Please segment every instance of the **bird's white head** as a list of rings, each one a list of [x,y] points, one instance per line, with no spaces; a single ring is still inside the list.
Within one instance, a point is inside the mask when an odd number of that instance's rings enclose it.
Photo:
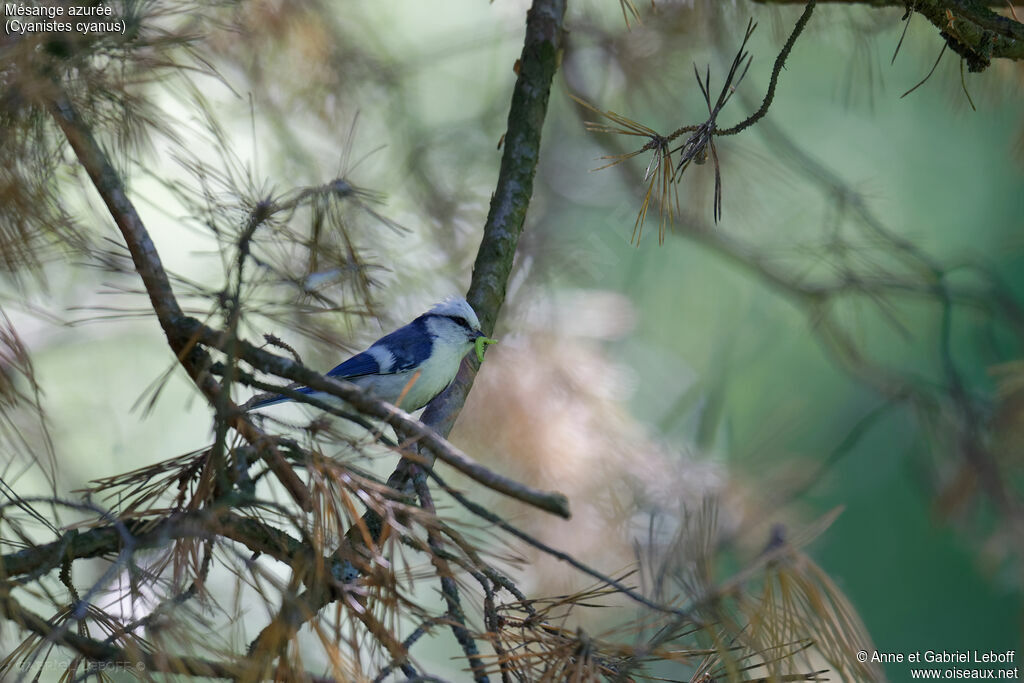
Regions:
[[[448,318],[460,326],[467,327],[475,331],[480,331],[480,323],[478,317],[473,309],[467,301],[461,297],[449,297],[436,305],[428,311],[427,315],[434,315]]]
[[[473,309],[463,297],[451,297],[439,303],[429,310],[424,316],[427,320],[431,331],[439,342],[468,350],[482,334],[478,317]]]

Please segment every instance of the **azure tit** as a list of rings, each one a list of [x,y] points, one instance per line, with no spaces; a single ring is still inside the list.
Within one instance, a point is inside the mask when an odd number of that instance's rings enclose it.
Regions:
[[[475,346],[478,358],[482,359],[484,344],[495,343],[481,331],[477,315],[464,298],[448,298],[406,325],[377,340],[366,350],[350,358],[326,373],[327,377],[345,380],[364,388],[374,397],[397,405],[410,413],[423,407],[450,384],[458,371],[462,358]],[[268,394],[256,397],[246,406],[249,410],[292,400],[280,395]],[[297,391],[336,405],[340,400],[328,394],[300,386]]]

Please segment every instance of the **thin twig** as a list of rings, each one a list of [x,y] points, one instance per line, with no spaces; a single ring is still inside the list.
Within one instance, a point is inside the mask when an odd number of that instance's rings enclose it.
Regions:
[[[578,570],[614,588],[636,602],[656,611],[690,617],[690,611],[667,606],[652,601],[623,583],[592,568],[566,553],[555,549],[512,525],[480,505],[470,500],[458,491],[450,486],[434,471],[428,471],[428,476],[434,479],[444,490],[469,511],[547,554],[569,564]]]
[[[429,547],[432,551],[430,558],[436,569],[440,580],[442,593],[447,605],[447,616],[454,636],[462,649],[477,683],[488,683],[488,678],[475,641],[466,626],[465,614],[461,604],[458,588],[449,566],[443,556],[443,541],[435,529],[427,529]],[[422,508],[431,513],[435,513],[432,497],[424,476],[413,476],[413,483]]]
[[[890,65],[893,65],[907,34],[913,14],[913,10],[911,5],[908,5],[905,13],[903,17],[904,27],[899,40],[893,54]]]
[[[773,67],[768,88],[760,108],[745,120],[730,128],[718,131],[719,135],[732,135],[740,132],[761,119],[767,112],[773,100],[779,75],[796,41],[809,20],[814,8],[816,0],[808,0],[803,12],[797,21],[790,35],[782,49],[777,56]]]
[[[923,79],[900,96],[901,99],[912,93],[930,79],[940,62],[949,44],[944,43],[933,65],[927,74]]]

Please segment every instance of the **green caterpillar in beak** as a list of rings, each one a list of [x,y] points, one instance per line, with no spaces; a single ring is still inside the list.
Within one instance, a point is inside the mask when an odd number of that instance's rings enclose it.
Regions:
[[[484,359],[484,352],[487,345],[498,343],[498,340],[484,336],[480,336],[475,339],[475,351],[479,362],[482,363]]]

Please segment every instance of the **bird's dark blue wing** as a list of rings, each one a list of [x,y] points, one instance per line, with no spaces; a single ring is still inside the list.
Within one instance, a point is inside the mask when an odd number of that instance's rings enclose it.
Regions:
[[[379,373],[381,369],[377,360],[373,356],[366,352],[362,352],[345,361],[326,373],[327,376],[343,379],[349,379],[361,376]]]
[[[432,350],[433,342],[433,337],[428,328],[424,316],[420,316],[412,322],[379,339],[373,346],[385,348],[394,360],[391,367],[379,369],[382,374],[397,373],[417,367],[429,358]]]

